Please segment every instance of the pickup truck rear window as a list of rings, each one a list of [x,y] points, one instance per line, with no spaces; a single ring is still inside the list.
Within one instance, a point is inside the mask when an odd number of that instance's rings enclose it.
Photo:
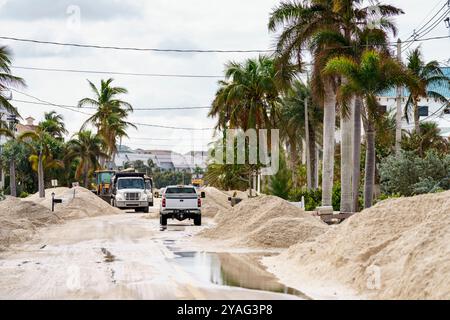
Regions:
[[[165,193],[170,194],[181,194],[185,193],[190,194],[195,194],[196,192],[197,191],[193,188],[178,187],[176,188],[167,188],[165,192]]]

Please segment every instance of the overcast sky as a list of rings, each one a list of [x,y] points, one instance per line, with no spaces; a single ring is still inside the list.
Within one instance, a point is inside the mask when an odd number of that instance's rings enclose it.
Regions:
[[[194,49],[268,49],[273,45],[273,36],[267,32],[268,16],[273,7],[278,4],[279,0],[191,0],[187,1],[163,0],[136,1],[126,0],[58,0],[0,0],[0,36],[27,38],[52,41],[107,45],[143,47]],[[10,46],[14,54],[13,65],[29,67],[101,70],[145,73],[222,75],[224,63],[231,59],[239,61],[256,54],[182,53],[160,53],[102,50],[31,44],[0,40],[0,44]],[[122,98],[137,108],[204,106],[210,105],[217,87],[217,79],[157,78],[122,76],[113,76],[115,85],[126,87],[130,93]],[[91,95],[86,79],[97,83],[107,75],[44,72],[14,69],[14,73],[27,81],[27,87],[24,91],[41,99],[57,104],[74,105],[82,98]],[[212,132],[208,130],[195,132],[166,129],[157,129],[139,126],[138,130],[130,129],[129,134],[133,139],[124,141],[129,147],[152,149],[171,149],[182,152],[205,149]],[[205,128],[213,127],[215,121],[206,117],[208,109],[177,111],[137,111],[130,117],[130,121],[169,126]],[[441,7],[446,1],[442,0],[392,0],[384,2],[403,8],[406,14],[398,18],[399,36],[403,39],[408,38],[414,29],[420,25],[433,8]],[[23,117],[32,116],[38,121],[42,119],[43,113],[54,109],[64,115],[70,134],[76,133],[87,116],[62,109],[16,102],[16,106]],[[450,39],[423,42],[421,46],[427,59],[446,60],[450,58]],[[426,37],[449,35],[443,23]],[[15,93],[13,98],[32,101],[28,97]],[[80,24],[77,18],[80,9]]]

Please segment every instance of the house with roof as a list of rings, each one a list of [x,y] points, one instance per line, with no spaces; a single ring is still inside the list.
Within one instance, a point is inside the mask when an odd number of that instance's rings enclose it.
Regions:
[[[434,84],[428,89],[430,89],[439,93],[448,100],[444,103],[433,98],[422,98],[419,103],[420,122],[433,122],[437,124],[441,131],[441,135],[444,137],[450,137],[450,87],[443,83],[439,84]],[[378,97],[379,102],[383,109],[389,112],[395,112],[397,105],[397,94],[396,89],[391,89]],[[414,124],[412,119],[410,119],[409,124],[404,118],[402,128],[411,131],[414,129]],[[409,94],[408,90],[403,89],[401,101],[402,101],[402,110],[404,110]],[[443,67],[442,70],[444,74],[450,77],[450,67]]]

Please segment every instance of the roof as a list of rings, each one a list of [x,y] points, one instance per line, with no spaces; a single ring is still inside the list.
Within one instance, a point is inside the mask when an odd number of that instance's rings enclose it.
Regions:
[[[445,84],[446,83],[441,83],[439,84],[433,84],[427,89],[430,90],[435,91],[439,93],[448,99],[450,99],[450,86]],[[381,94],[381,97],[392,98],[396,98],[397,96],[397,88],[393,88]],[[442,67],[441,69],[446,76],[450,77],[450,67]],[[409,96],[409,91],[405,88],[403,88],[403,94],[404,98]]]

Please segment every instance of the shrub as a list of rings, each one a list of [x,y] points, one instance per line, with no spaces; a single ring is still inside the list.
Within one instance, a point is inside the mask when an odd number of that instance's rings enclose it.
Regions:
[[[21,198],[25,198],[29,196],[29,193],[28,193],[24,191],[22,191],[19,196]]]
[[[298,202],[302,200],[302,196],[305,200],[305,211],[314,211],[317,207],[321,206],[322,200],[322,189],[312,190],[308,191],[303,189],[292,189],[289,193],[289,200],[294,202]],[[340,210],[341,189],[339,185],[333,186],[332,203],[333,208],[336,212]]]
[[[450,155],[444,156],[439,155],[436,151],[428,151],[424,158],[420,158],[415,152],[403,152],[398,155],[393,155],[383,159],[380,165],[380,180],[382,192],[388,195],[397,194],[405,196],[434,192],[441,190],[450,190]]]

